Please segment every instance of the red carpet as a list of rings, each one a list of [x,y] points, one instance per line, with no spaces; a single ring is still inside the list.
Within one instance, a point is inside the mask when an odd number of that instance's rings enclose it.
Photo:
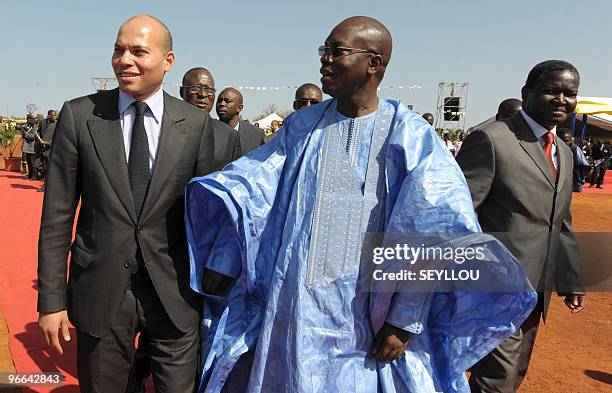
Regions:
[[[17,372],[59,372],[67,378],[62,386],[53,388],[23,388],[23,392],[39,392],[72,393],[79,392],[76,379],[76,361],[75,330],[71,329],[72,341],[68,343],[62,342],[64,355],[60,356],[48,348],[38,327],[36,305],[37,300],[36,283],[37,261],[37,244],[43,194],[35,191],[42,183],[23,180],[20,174],[13,172],[0,171],[0,217],[1,221],[0,232],[1,245],[0,252],[0,308],[4,315],[10,334],[9,345]]]

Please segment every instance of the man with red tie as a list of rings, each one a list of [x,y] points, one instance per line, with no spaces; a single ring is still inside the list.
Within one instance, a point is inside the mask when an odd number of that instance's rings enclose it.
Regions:
[[[550,300],[553,283],[559,295],[565,296],[565,303],[572,313],[582,311],[585,297],[580,278],[580,257],[576,241],[572,233],[570,208],[572,193],[573,158],[570,150],[556,134],[556,127],[565,122],[576,106],[580,78],[577,68],[562,60],[549,60],[536,65],[531,71],[522,90],[523,109],[510,118],[488,124],[474,131],[466,138],[456,159],[465,175],[482,230],[496,235],[523,265],[532,284],[539,294],[538,305],[517,332],[473,367],[470,382],[472,392],[516,392],[526,374],[541,315],[545,319]]]

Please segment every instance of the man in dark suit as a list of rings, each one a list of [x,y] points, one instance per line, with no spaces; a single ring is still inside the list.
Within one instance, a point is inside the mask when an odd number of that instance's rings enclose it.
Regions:
[[[189,262],[183,220],[185,184],[193,177],[205,175],[213,170],[214,140],[207,113],[162,92],[164,74],[172,69],[175,60],[170,32],[162,22],[150,16],[137,16],[126,21],[118,31],[111,63],[120,88],[68,101],[64,105],[58,121],[44,202],[39,244],[39,324],[49,344],[62,354],[58,333],[69,341],[68,318],[77,327],[77,366],[81,392],[123,392],[126,387],[134,355],[134,342],[137,332],[145,336],[157,392],[193,392],[197,373],[201,298],[189,288]],[[81,204],[74,242],[71,238],[75,210]],[[66,280],[66,260],[70,249],[70,262],[68,284]]]
[[[605,176],[609,163],[609,159],[611,155],[610,146],[605,142],[602,139],[599,143],[595,144],[591,150],[594,163],[594,167],[590,183],[589,188],[593,187],[596,183],[596,188],[603,188],[603,183]]]
[[[216,105],[216,111],[220,121],[225,123],[236,130],[239,136],[240,151],[240,155],[243,155],[265,143],[263,130],[253,125],[247,121],[240,120],[240,113],[243,108],[243,96],[237,89],[230,87],[223,90],[219,95]]]
[[[41,138],[37,146],[40,162],[40,166],[42,170],[43,181],[46,181],[46,176],[48,171],[48,167],[51,145],[55,129],[57,117],[57,111],[50,109],[48,112],[47,118],[43,120],[39,123],[40,136]],[[44,192],[45,188],[44,184],[36,191]]]
[[[215,100],[215,82],[213,76],[206,68],[199,67],[188,70],[183,77],[180,89],[180,95],[184,101],[196,106],[207,113],[212,110]],[[229,163],[240,157],[240,149],[238,133],[235,129],[220,121],[215,119],[210,119],[210,121],[215,141],[215,170],[219,170]]]
[[[472,392],[516,392],[526,374],[541,315],[545,318],[550,299],[553,282],[558,293],[565,296],[565,304],[573,313],[582,310],[584,303],[584,294],[580,279],[580,259],[577,244],[572,233],[570,208],[572,193],[573,158],[570,149],[555,134],[556,127],[564,122],[575,108],[579,84],[579,74],[575,67],[565,61],[553,60],[537,64],[530,73],[522,90],[523,110],[509,119],[492,123],[474,131],[464,141],[457,160],[467,180],[482,229],[494,233],[523,264],[532,284],[539,291],[539,303],[517,332],[473,367],[470,382]]]

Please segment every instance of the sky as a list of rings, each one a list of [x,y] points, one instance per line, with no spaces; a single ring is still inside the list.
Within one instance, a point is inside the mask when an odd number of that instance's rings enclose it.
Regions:
[[[320,63],[316,51],[334,26],[349,16],[366,15],[379,19],[391,31],[393,38],[393,55],[381,86],[420,86],[420,89],[382,89],[379,94],[384,98],[394,98],[411,105],[419,113],[436,112],[439,82],[468,82],[466,109],[466,126],[475,125],[494,114],[500,101],[511,97],[520,98],[520,90],[530,69],[536,64],[546,59],[563,59],[575,65],[581,73],[580,96],[612,96],[612,52],[610,48],[612,4],[611,0],[568,1],[534,0],[428,0],[365,1],[361,0],[265,1],[114,1],[96,2],[62,1],[47,2],[22,0],[4,2],[0,30],[0,115],[24,116],[27,103],[34,103],[41,114],[52,108],[59,109],[66,100],[93,93],[91,77],[112,77],[111,57],[117,30],[121,23],[133,15],[150,14],[164,21],[173,34],[176,65],[166,76],[164,90],[178,97],[178,86],[185,71],[196,66],[204,66],[213,73],[218,91],[224,86],[295,86],[308,82],[319,84]],[[252,119],[273,103],[282,111],[291,109],[294,89],[275,90],[244,90],[243,117]]]

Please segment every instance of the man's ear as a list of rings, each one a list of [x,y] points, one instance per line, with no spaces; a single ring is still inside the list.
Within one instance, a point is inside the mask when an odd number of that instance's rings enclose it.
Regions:
[[[184,87],[181,86],[179,89],[179,93],[181,98],[184,100],[185,100],[185,96],[184,94],[185,90]]]
[[[531,89],[525,86],[523,86],[521,90],[521,94],[523,103],[526,102],[528,96],[531,90]]]
[[[371,73],[378,73],[379,71],[383,66],[383,59],[381,55],[375,55],[371,57],[370,61],[369,66],[371,70]]]
[[[240,113],[243,109],[243,104],[240,104],[237,109],[238,113]]]
[[[175,63],[175,55],[173,51],[170,51],[166,53],[164,60],[164,70],[166,73],[170,71],[173,67]]]

